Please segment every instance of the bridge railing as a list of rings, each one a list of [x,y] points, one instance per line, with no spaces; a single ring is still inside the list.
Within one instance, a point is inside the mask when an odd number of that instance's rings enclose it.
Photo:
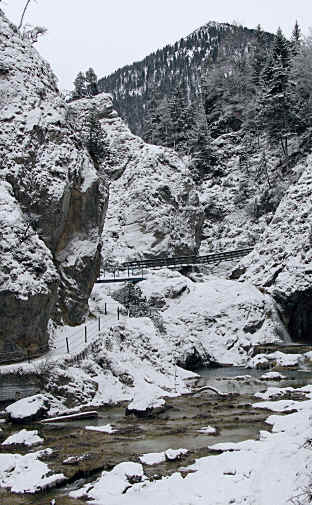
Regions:
[[[187,256],[163,258],[157,258],[145,260],[139,260],[123,263],[119,268],[120,270],[124,270],[144,268],[153,268],[179,265],[179,266],[195,264],[208,264],[217,263],[223,261],[228,261],[245,256],[253,250],[253,247],[244,248],[216,253],[203,256]]]

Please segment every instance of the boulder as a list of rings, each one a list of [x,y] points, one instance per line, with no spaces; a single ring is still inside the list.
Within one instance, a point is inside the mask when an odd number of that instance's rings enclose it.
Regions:
[[[40,420],[46,415],[48,411],[50,406],[50,402],[48,398],[41,394],[37,394],[39,395],[35,395],[21,399],[8,406],[5,410],[7,414],[8,420],[14,423],[18,424],[25,423],[29,423]]]
[[[125,413],[126,416],[130,415],[134,415],[138,418],[155,417],[160,414],[164,412],[169,408],[166,404],[165,400],[158,398],[149,399],[149,398],[137,396],[127,407]]]

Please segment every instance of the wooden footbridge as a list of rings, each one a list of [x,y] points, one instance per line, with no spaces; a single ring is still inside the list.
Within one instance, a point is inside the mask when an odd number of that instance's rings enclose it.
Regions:
[[[218,252],[203,256],[160,257],[144,260],[136,260],[123,263],[119,267],[109,271],[107,270],[102,272],[100,278],[95,282],[100,283],[123,282],[133,282],[135,283],[144,280],[144,270],[151,269],[157,269],[167,267],[179,267],[181,268],[187,266],[198,265],[217,264],[224,261],[231,261],[246,256],[252,251],[254,247],[250,247],[246,248],[238,249],[222,252]],[[123,275],[119,276],[122,271]]]

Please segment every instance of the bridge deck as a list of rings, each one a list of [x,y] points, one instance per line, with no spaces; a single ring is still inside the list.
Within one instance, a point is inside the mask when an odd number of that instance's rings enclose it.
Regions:
[[[139,282],[145,280],[145,278],[143,277],[128,277],[122,278],[116,277],[114,278],[106,278],[108,279],[102,278],[98,278],[96,281],[96,283],[104,283],[102,284],[108,283],[127,282],[132,282],[134,283]]]

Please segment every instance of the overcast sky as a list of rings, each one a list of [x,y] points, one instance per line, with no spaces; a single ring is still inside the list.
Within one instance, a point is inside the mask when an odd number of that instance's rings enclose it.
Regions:
[[[290,34],[297,18],[304,33],[308,34],[308,29],[312,24],[312,0],[121,0],[32,0],[25,19],[26,23],[43,25],[48,28],[48,33],[42,37],[36,45],[39,52],[48,60],[59,79],[60,88],[71,88],[73,80],[80,70],[84,71],[91,66],[95,69],[97,76],[101,77],[127,64],[140,60],[153,51],[177,40],[210,21],[229,22],[235,21],[254,29],[259,23],[266,30],[275,32],[279,25],[286,35]],[[18,22],[26,0],[2,0],[0,5],[12,22]]]

